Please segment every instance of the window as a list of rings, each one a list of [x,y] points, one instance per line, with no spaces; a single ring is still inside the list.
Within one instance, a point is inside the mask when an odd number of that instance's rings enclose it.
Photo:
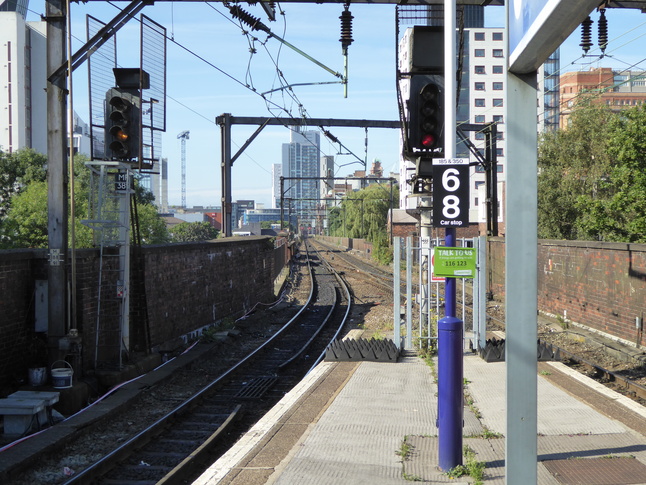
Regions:
[[[494,98],[493,101],[493,106],[496,107],[502,107],[503,105],[503,99],[501,98]]]
[[[503,49],[493,49],[493,57],[495,57],[499,58],[503,57]]]
[[[475,139],[478,140],[484,140],[485,137],[483,132],[476,132],[475,135]]]
[[[475,82],[475,90],[482,91],[486,90],[485,89],[485,83],[483,82]]]
[[[502,132],[497,132],[496,135],[496,140],[504,140],[504,133]]]
[[[475,32],[474,35],[474,39],[477,41],[484,41],[485,39],[485,33],[483,32]]]
[[[501,32],[493,32],[492,35],[492,40],[497,41],[502,41],[503,39],[503,33]]]
[[[485,66],[475,66],[475,74],[486,74],[486,71]]]
[[[502,157],[504,156],[504,152],[503,148],[496,148],[496,153],[498,157]]]
[[[482,165],[476,165],[475,170],[476,173],[484,173],[485,171]],[[497,173],[503,173],[503,166],[499,164],[497,164]]]
[[[485,57],[485,49],[475,49],[474,57]]]
[[[477,123],[485,123],[485,115],[476,115],[474,119],[474,122]]]
[[[492,66],[492,72],[495,74],[502,74],[503,72],[503,66],[501,65],[496,65]]]
[[[477,190],[479,190],[477,189],[485,184],[485,182],[483,181],[475,181],[474,184],[474,189]]]
[[[493,118],[493,122],[499,123],[500,124],[504,123],[504,116],[502,115],[494,115]]]
[[[503,82],[493,82],[493,90],[503,90]]]
[[[475,107],[485,107],[485,99],[481,98],[476,98],[475,101]]]

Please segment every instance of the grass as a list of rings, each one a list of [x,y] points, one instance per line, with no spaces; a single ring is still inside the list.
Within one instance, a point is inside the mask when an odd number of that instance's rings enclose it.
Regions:
[[[447,472],[447,476],[453,479],[465,476],[469,476],[474,479],[473,485],[482,485],[484,478],[485,462],[477,461],[475,451],[466,444],[463,448],[463,454],[465,458],[465,464],[456,466]]]
[[[557,321],[563,330],[567,330],[569,326],[569,324],[567,320],[562,316],[561,315],[557,315],[556,317]]]
[[[212,325],[203,331],[200,337],[200,341],[207,343],[212,342],[216,340],[215,335],[219,332],[235,328],[235,320],[232,316],[227,316],[216,324]]]
[[[400,449],[395,452],[395,454],[401,457],[403,462],[407,461],[409,459],[412,452],[413,448],[408,442],[408,436],[406,436],[402,442],[400,446]]]
[[[395,454],[401,457],[402,464],[410,459],[412,453],[414,448],[408,441],[408,436],[405,436],[400,446],[400,449],[395,452]],[[405,480],[418,482],[423,480],[422,478],[416,475],[409,474],[403,471],[402,475]]]

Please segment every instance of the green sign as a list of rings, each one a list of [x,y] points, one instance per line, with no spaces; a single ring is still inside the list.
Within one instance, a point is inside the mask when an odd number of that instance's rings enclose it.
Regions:
[[[444,247],[438,246],[434,248],[434,275],[438,277],[465,278],[474,278],[476,270],[476,252],[475,248],[461,247]]]

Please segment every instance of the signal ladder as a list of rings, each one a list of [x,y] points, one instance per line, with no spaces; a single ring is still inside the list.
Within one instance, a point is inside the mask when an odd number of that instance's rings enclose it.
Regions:
[[[122,368],[124,355],[128,353],[130,345],[129,324],[130,240],[130,203],[134,193],[132,164],[112,161],[96,161],[88,162],[91,173],[90,202],[90,218],[82,222],[94,230],[95,243],[100,251],[98,285],[96,289],[96,318],[94,360],[95,370],[118,370]]]

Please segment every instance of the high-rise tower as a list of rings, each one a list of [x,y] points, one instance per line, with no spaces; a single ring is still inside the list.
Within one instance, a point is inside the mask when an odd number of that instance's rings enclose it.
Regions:
[[[284,181],[284,208],[290,207],[299,217],[301,226],[309,226],[314,217],[315,211],[319,197],[320,157],[320,133],[314,130],[302,131],[300,127],[292,127],[290,142],[282,145],[282,176],[290,179]]]

